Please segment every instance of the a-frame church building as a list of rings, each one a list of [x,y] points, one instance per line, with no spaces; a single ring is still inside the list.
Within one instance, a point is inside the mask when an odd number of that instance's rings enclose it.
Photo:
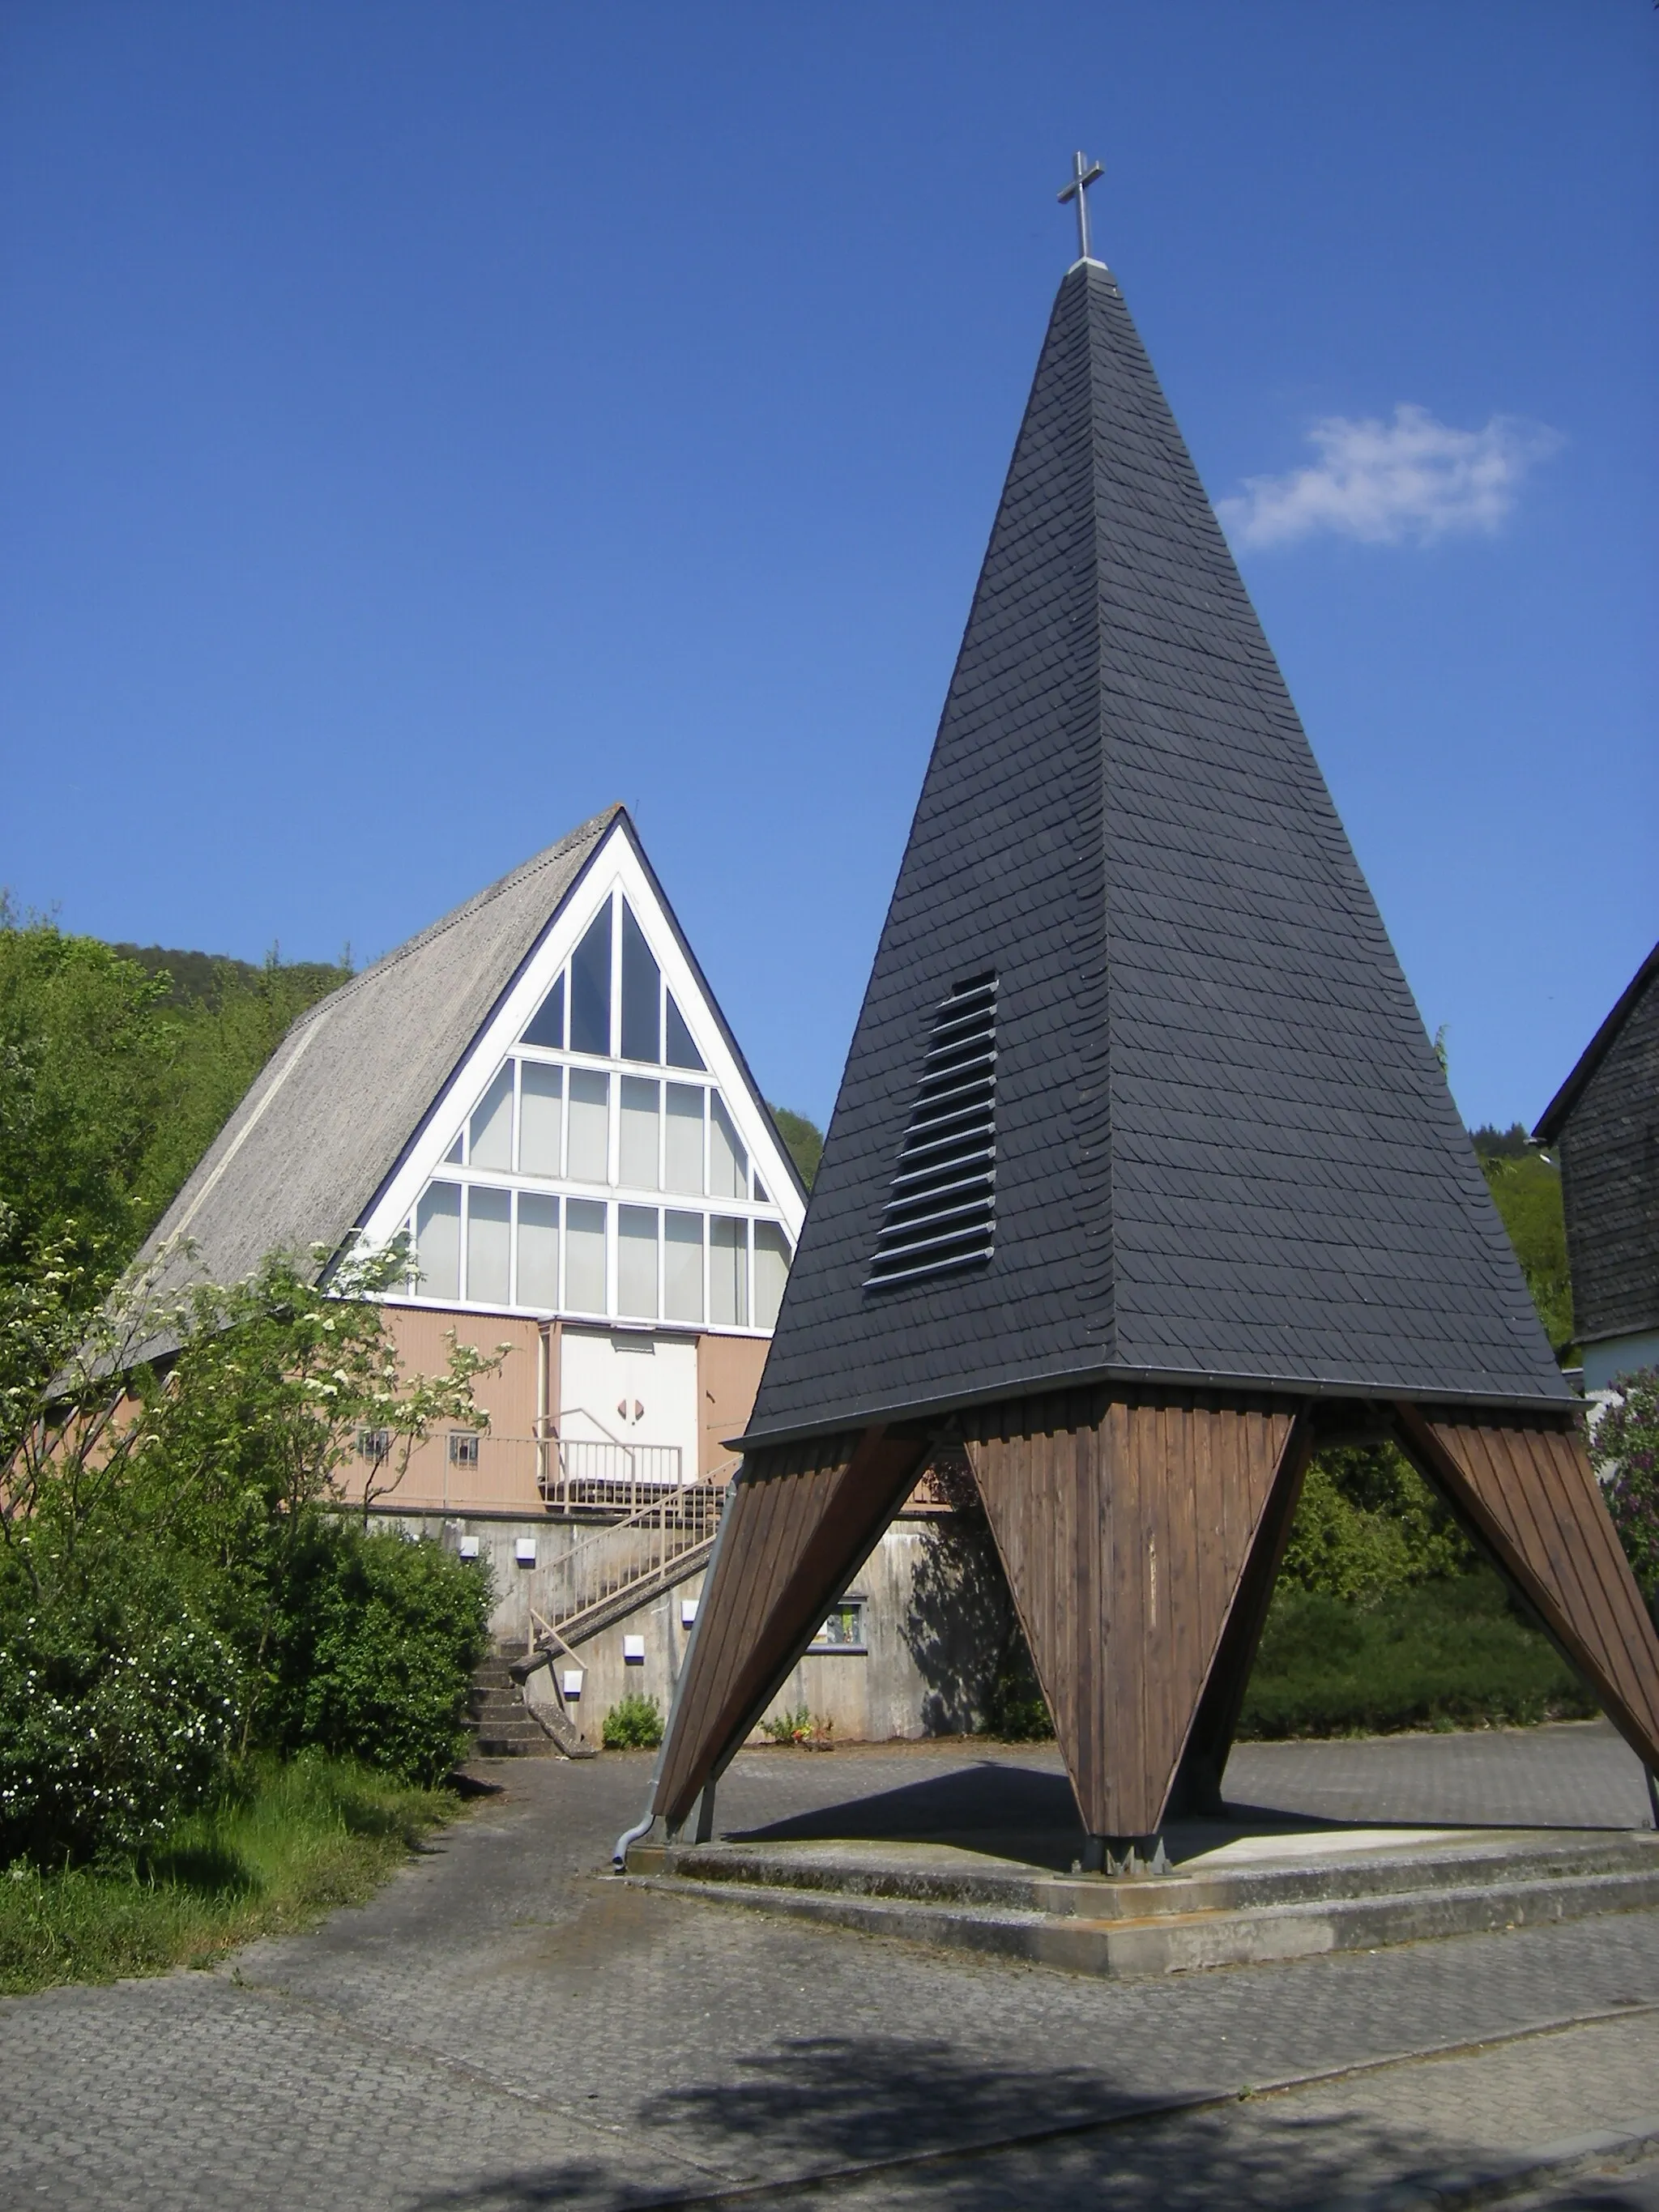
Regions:
[[[441,1369],[447,1333],[507,1357],[477,1390],[490,1426],[432,1437],[380,1505],[404,1525],[492,1559],[502,1640],[528,1641],[532,1619],[578,1620],[559,1677],[587,1716],[628,1688],[665,1694],[733,1457],[726,1442],[745,1425],[805,1212],[805,1189],[624,808],[599,814],[346,983],[295,1023],[150,1240],[189,1239],[191,1270],[221,1283],[240,1279],[274,1249],[301,1255],[410,1237],[416,1272],[387,1306],[392,1334],[410,1370]],[[384,1438],[365,1431],[345,1486],[385,1482]],[[659,1591],[667,1601],[643,1618],[641,1600]]]

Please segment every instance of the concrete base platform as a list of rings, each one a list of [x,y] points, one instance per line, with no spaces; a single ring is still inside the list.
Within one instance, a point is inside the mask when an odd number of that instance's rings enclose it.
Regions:
[[[1544,1924],[1604,1913],[1659,1908],[1659,1835],[1651,1831],[1361,1827],[1304,1823],[1256,1826],[1223,1820],[1176,1825],[1164,1832],[1170,1872],[1128,1877],[1051,1871],[1038,1863],[942,1840],[753,1838],[631,1848],[627,1875],[655,1888],[935,1945],[990,1953],[1082,1973],[1121,1978],[1376,1948],[1442,1936]]]

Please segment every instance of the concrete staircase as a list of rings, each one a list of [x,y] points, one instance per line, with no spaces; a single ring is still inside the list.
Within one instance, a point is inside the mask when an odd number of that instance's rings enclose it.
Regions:
[[[484,1661],[475,1671],[468,1698],[468,1721],[475,1733],[474,1757],[489,1759],[559,1756],[560,1748],[527,1707],[522,1692],[510,1674],[508,1655],[500,1654]]]

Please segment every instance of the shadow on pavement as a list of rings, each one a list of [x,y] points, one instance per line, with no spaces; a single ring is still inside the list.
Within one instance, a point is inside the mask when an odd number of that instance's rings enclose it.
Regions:
[[[620,2146],[613,2161],[586,2157],[422,2196],[421,2212],[532,2212],[538,2207],[638,2208],[718,2203],[730,2191],[754,2207],[810,2201],[856,2207],[952,2207],[952,2212],[1083,2212],[1083,2207],[1329,2207],[1340,2198],[1384,2185],[1423,2184],[1471,2160],[1459,2146],[1392,2132],[1355,2113],[1300,2117],[1276,2102],[1218,2092],[1224,2102],[1161,2117],[1113,2085],[1109,2070],[1000,2069],[967,2060],[945,2043],[848,2038],[788,2041],[742,2062],[730,2080],[647,2097],[637,2109],[637,2144],[660,2175],[664,2158],[685,2160],[678,2185],[647,2182]]]
[[[722,1832],[727,1842],[881,1841],[942,1844],[1063,1873],[1079,1857],[1085,1839],[1066,1776],[988,1759],[951,1772],[817,1808],[760,1826]],[[1268,1806],[1230,1802],[1215,1819],[1171,1822],[1164,1832],[1169,1855],[1178,1863],[1246,1835],[1340,1833],[1358,1826],[1380,1831],[1423,1823],[1331,1819]]]

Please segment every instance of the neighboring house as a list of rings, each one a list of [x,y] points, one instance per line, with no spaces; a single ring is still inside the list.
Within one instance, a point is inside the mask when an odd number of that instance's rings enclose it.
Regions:
[[[1615,1375],[1636,1367],[1659,1367],[1659,946],[1655,946],[1537,1124],[1534,1139],[1556,1149],[1559,1158],[1577,1342],[1582,1346],[1586,1394],[1605,1391]]]
[[[272,1249],[300,1255],[410,1236],[416,1272],[387,1312],[406,1369],[440,1370],[449,1334],[506,1357],[476,1392],[490,1426],[432,1437],[393,1489],[385,1436],[364,1431],[346,1489],[381,1492],[371,1510],[493,1565],[497,1640],[521,1645],[545,1622],[570,1641],[555,1673],[591,1735],[614,1698],[636,1687],[668,1701],[734,1459],[727,1443],[747,1423],[805,1207],[805,1190],[623,808],[612,806],[356,976],[296,1021],[150,1239],[189,1238],[191,1270],[223,1283],[246,1276]],[[896,1644],[897,1687],[873,1697],[866,1678],[793,1682],[789,1691],[848,1734],[915,1732],[924,1687]],[[825,1653],[866,1659],[872,1637],[864,1583],[825,1626]],[[900,1578],[883,1619],[902,1621],[909,1576]],[[908,1560],[925,1522],[887,1550]],[[874,1562],[871,1591],[892,1578]]]

